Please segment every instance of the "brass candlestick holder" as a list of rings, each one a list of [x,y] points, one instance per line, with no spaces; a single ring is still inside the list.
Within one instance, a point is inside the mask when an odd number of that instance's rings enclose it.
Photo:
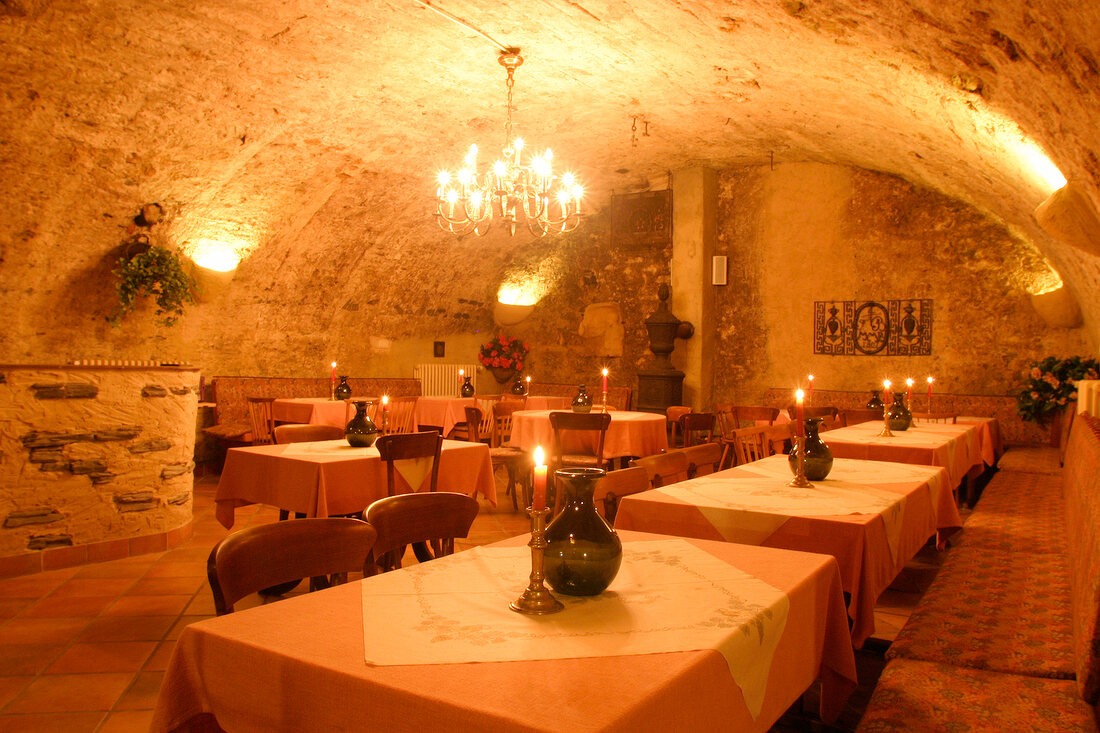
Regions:
[[[532,567],[528,585],[520,597],[510,603],[509,608],[516,612],[533,615],[543,615],[558,612],[564,608],[564,604],[554,597],[544,583],[544,552],[547,545],[545,537],[545,523],[550,511],[549,509],[534,509],[528,508],[528,512],[532,522],[531,540],[528,544],[531,549]]]
[[[792,439],[794,445],[793,449],[796,454],[796,473],[794,478],[787,485],[791,487],[805,488],[814,486],[806,477],[805,472],[805,436],[799,435],[795,435]]]
[[[608,393],[605,389],[602,393],[602,412],[608,412]]]
[[[890,429],[889,422],[889,405],[884,405],[883,425],[883,429],[877,437],[894,437],[894,436]]]

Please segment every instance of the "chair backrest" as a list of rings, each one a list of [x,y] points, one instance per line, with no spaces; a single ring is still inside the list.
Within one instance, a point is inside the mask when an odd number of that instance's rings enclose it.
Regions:
[[[498,445],[507,443],[511,439],[512,425],[512,414],[517,411],[524,409],[524,403],[521,401],[507,398],[499,401],[493,405],[492,412],[494,419],[496,423],[495,427],[498,441]]]
[[[732,439],[732,432],[741,427],[747,427],[762,424],[772,425],[779,416],[780,408],[745,405],[737,405],[730,403],[721,403],[714,406],[718,421],[717,424],[721,434],[726,439]]]
[[[426,431],[414,433],[385,435],[378,438],[375,444],[381,458],[387,465],[387,492],[390,497],[397,494],[395,483],[395,463],[403,461],[414,461],[431,459],[429,491],[434,493],[437,487],[440,456],[443,438],[437,431]],[[420,486],[409,486],[412,492],[419,492]],[[403,474],[401,467],[397,466],[396,471]],[[420,472],[410,472],[411,476]]]
[[[929,423],[956,424],[958,415],[955,413],[921,413],[913,412],[912,417],[915,422]]]
[[[267,445],[274,443],[274,422],[272,408],[274,398],[268,397],[248,397],[247,399],[253,445]]]
[[[691,413],[694,409],[690,406],[678,405],[667,406],[665,411],[669,429],[669,446],[675,446],[682,443],[682,435],[678,439],[678,434],[680,427],[680,418],[684,415]]]
[[[723,457],[723,446],[719,443],[710,442],[684,448],[682,451],[688,461],[688,478],[710,474],[718,470]]]
[[[252,526],[230,534],[213,547],[208,557],[207,572],[218,616],[232,612],[234,604],[242,598],[266,588],[307,577],[312,579],[311,588],[327,586],[324,576],[335,575],[334,582],[341,582],[347,572],[368,572],[368,562],[377,536],[374,527],[356,519],[338,518],[307,518]]]
[[[363,516],[367,523],[375,529],[377,534],[367,572],[374,575],[376,565],[384,571],[400,567],[402,554],[406,545],[413,545],[417,559],[423,562],[454,552],[454,538],[467,536],[479,509],[477,500],[464,494],[449,492],[435,492],[392,496],[377,500],[366,509]],[[428,549],[429,543],[433,544],[434,551]]]
[[[499,437],[496,430],[496,421],[491,417],[492,413],[486,413],[478,407],[464,407],[467,427],[466,434],[468,442],[486,442],[496,448],[499,444]]]
[[[845,426],[850,426],[866,422],[883,421],[884,417],[883,410],[875,409],[857,408],[855,409],[844,409],[840,410],[840,422]]]
[[[418,398],[414,396],[403,396],[399,397],[391,397],[383,420],[385,424],[384,434],[406,434],[413,433],[415,404]]]
[[[700,413],[692,412],[680,416],[679,421],[680,430],[683,436],[683,446],[688,447],[702,443],[711,442],[714,438],[716,419],[715,413],[707,412]]]
[[[768,455],[787,454],[792,446],[793,431],[794,423],[789,422],[783,424],[770,426],[765,432],[764,436],[768,446]]]
[[[641,467],[630,467],[608,472],[600,479],[596,485],[593,498],[597,511],[601,512],[608,522],[613,522],[617,511],[619,499],[624,496],[648,490],[651,486],[647,471]]]
[[[767,437],[771,430],[770,426],[755,426],[751,427],[741,428],[734,431],[732,442],[737,465],[752,462],[766,457],[771,454],[769,441]]]
[[[687,480],[689,464],[688,458],[683,451],[671,451],[645,457],[633,459],[629,465],[643,468],[646,472],[652,487],[656,488]]]
[[[559,411],[551,411],[549,417],[553,433],[552,449],[551,453],[555,468],[563,467],[564,456],[563,441],[564,433],[571,431],[581,431],[598,433],[596,448],[592,453],[583,454],[595,456],[597,463],[604,463],[604,447],[607,430],[611,422],[611,413],[579,413]]]
[[[336,426],[315,424],[286,424],[275,426],[273,433],[275,444],[284,444],[302,442],[333,440],[345,437],[345,429]]]

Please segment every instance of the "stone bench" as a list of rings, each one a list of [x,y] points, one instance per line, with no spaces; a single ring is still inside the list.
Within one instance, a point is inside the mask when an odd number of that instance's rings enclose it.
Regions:
[[[202,429],[204,433],[229,443],[247,443],[251,441],[251,430],[247,402],[248,397],[298,398],[305,397],[327,397],[330,393],[332,381],[328,378],[263,377],[218,376],[212,379],[210,387],[215,405],[215,424]],[[414,378],[368,378],[350,377],[348,381],[354,395],[420,396],[421,392],[421,382]]]
[[[1086,417],[1074,421],[1062,476],[1003,470],[992,480],[936,578],[887,653],[887,663],[858,730],[865,731],[938,730],[977,731],[1027,730],[1032,731],[1097,730],[1096,716],[1100,699],[1100,636],[1097,622],[1100,615],[1100,420]]]

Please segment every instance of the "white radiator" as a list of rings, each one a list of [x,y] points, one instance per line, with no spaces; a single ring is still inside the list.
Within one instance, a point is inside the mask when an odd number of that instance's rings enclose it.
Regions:
[[[422,396],[459,396],[461,383],[459,376],[459,370],[463,370],[465,376],[469,376],[476,392],[477,382],[477,364],[470,364],[434,363],[430,364],[419,364],[414,367],[414,377],[420,380],[422,388]]]

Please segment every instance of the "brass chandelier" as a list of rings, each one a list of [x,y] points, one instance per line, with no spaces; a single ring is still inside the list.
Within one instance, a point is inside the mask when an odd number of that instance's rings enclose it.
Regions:
[[[441,228],[456,234],[473,233],[481,237],[489,230],[494,218],[500,218],[514,236],[520,216],[525,219],[528,228],[535,236],[572,231],[579,225],[581,214],[580,203],[584,190],[572,173],[555,174],[553,170],[553,152],[548,148],[541,154],[525,157],[525,145],[522,138],[512,138],[512,124],[514,72],[524,61],[517,48],[507,48],[499,54],[498,63],[506,69],[507,98],[505,140],[502,157],[482,172],[478,169],[478,146],[472,144],[461,168],[455,175],[446,170],[438,174],[436,218]]]

